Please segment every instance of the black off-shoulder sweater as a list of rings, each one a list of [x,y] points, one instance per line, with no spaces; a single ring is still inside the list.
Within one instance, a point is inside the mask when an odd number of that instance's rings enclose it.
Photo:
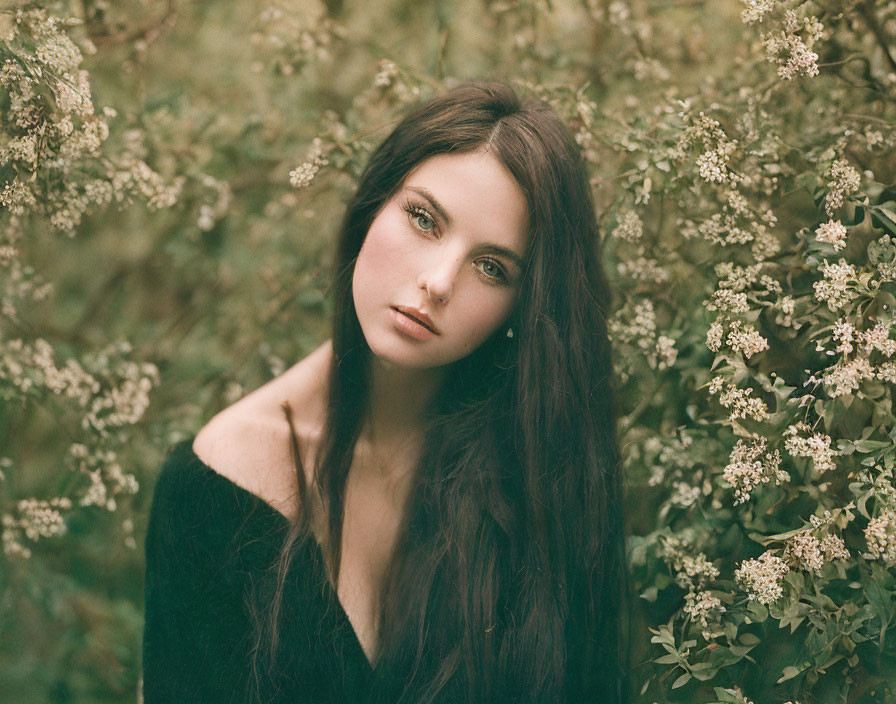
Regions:
[[[259,700],[267,704],[287,703],[367,702],[388,700],[386,680],[372,668],[330,583],[319,544],[312,539],[306,541],[291,564],[283,596],[280,643],[275,668],[265,668],[252,678],[252,655],[255,638],[253,610],[263,614],[270,604],[273,582],[271,573],[290,522],[273,507],[204,464],[192,450],[192,439],[176,445],[169,454],[155,487],[146,541],[145,626],[143,645],[144,704],[224,704]]]

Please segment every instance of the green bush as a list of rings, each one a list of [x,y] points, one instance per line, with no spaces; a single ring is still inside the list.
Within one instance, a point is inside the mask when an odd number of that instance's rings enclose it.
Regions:
[[[0,508],[4,551],[0,560],[0,689],[19,701],[120,701],[138,698],[142,599],[142,544],[151,488],[166,447],[194,433],[214,412],[297,361],[327,336],[329,258],[342,208],[368,153],[410,103],[469,78],[505,78],[550,102],[573,128],[590,168],[603,237],[601,249],[617,291],[611,327],[618,370],[632,568],[636,593],[633,678],[638,702],[886,702],[896,699],[896,649],[889,629],[896,615],[896,421],[894,417],[896,264],[896,2],[767,0],[673,3],[662,0],[483,0],[362,3],[288,1],[147,2],[7,2],[0,9]]]

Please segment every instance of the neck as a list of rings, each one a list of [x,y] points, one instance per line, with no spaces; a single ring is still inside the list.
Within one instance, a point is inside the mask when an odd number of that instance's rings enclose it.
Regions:
[[[428,409],[444,378],[444,369],[413,369],[401,368],[372,356],[370,367],[368,413],[364,430],[367,440],[375,445],[392,446],[410,440],[422,438]]]

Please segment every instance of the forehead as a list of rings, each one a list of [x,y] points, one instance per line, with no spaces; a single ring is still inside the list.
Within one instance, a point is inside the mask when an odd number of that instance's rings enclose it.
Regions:
[[[521,188],[507,168],[493,154],[483,151],[456,154],[440,154],[424,160],[409,174],[404,183],[405,189],[424,189],[433,195],[450,220],[451,227],[456,227],[485,242],[497,244],[514,249],[520,256],[524,254],[528,240],[529,221],[527,201]]]

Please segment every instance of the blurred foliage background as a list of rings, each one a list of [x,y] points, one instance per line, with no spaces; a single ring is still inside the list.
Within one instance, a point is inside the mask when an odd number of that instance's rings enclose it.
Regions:
[[[0,559],[0,702],[115,702],[139,700],[142,620],[142,544],[152,487],[167,446],[196,432],[214,413],[302,358],[327,336],[329,263],[342,209],[368,153],[410,104],[465,80],[499,77],[549,101],[575,130],[591,171],[605,261],[618,290],[612,327],[618,366],[636,611],[633,628],[636,702],[895,702],[896,527],[893,296],[896,273],[896,2],[876,1],[473,0],[359,3],[346,0],[62,0],[40,3],[4,0],[0,5],[0,500],[4,549]]]

